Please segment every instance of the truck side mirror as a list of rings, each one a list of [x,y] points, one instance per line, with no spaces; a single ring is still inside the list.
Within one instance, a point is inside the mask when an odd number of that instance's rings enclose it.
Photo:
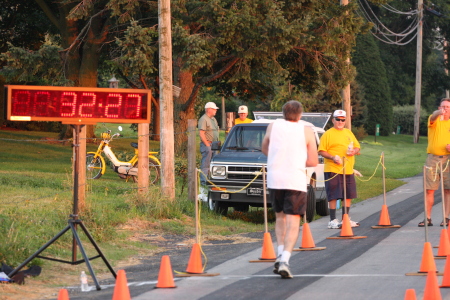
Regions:
[[[211,150],[216,151],[220,150],[221,146],[221,142],[219,141],[215,141],[213,142],[212,142],[211,146]]]

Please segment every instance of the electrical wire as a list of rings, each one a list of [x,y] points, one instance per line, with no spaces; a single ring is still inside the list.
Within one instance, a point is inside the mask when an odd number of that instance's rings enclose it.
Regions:
[[[408,20],[410,19],[409,25],[405,29],[400,32],[395,32],[387,27],[377,16],[371,7],[367,0],[359,0],[358,2],[360,9],[358,12],[359,15],[375,25],[375,32],[371,31],[372,35],[379,40],[383,42],[388,44],[399,45],[405,45],[409,43],[414,40],[417,35],[417,28],[422,20],[420,17],[419,10],[416,9],[405,12],[403,12],[389,5],[382,5],[381,7],[392,13],[402,15],[406,15]]]

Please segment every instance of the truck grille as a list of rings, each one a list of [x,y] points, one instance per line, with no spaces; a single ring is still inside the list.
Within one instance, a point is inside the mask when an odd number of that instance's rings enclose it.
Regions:
[[[257,175],[254,173],[261,171],[261,167],[259,166],[228,166],[228,170],[227,175],[228,173],[228,179],[239,179],[252,180]],[[262,180],[262,174],[258,176],[257,180]],[[267,173],[267,168],[266,171]]]

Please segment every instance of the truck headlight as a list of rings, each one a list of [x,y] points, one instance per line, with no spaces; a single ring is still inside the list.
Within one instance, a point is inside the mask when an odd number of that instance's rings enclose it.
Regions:
[[[215,177],[225,177],[226,175],[226,167],[224,166],[213,166],[212,169],[212,176]]]

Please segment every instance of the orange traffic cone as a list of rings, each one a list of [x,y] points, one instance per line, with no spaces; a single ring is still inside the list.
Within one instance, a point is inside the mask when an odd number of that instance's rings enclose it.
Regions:
[[[443,229],[441,231],[440,242],[437,256],[445,256],[450,255],[450,242],[448,237],[447,230]]]
[[[437,271],[432,251],[432,247],[430,242],[425,242],[423,252],[421,264],[419,272],[422,273],[426,273],[430,271],[435,272]]]
[[[383,204],[382,207],[380,216],[379,223],[378,225],[383,226],[390,226],[391,224],[388,209],[387,205]]]
[[[423,300],[442,300],[441,294],[439,289],[437,277],[436,272],[433,271],[429,271],[427,277],[426,283]]]
[[[341,232],[340,237],[349,237],[354,236],[351,226],[350,221],[348,214],[344,214],[343,217]]]
[[[167,255],[163,255],[161,261],[160,270],[159,272],[158,281],[155,287],[156,288],[174,288],[176,287],[174,282],[172,269],[169,256]]]
[[[116,282],[113,295],[112,300],[131,300],[131,298],[126,277],[125,270],[119,270],[117,273]]]
[[[404,300],[417,300],[415,290],[413,289],[407,289],[405,293],[405,295]]]
[[[264,235],[263,241],[262,254],[260,260],[272,260],[276,259],[276,257],[271,237],[270,232],[265,232]]]
[[[61,289],[58,294],[58,296],[57,300],[69,300],[69,295],[67,290],[65,289]]]
[[[315,244],[311,233],[310,228],[308,223],[304,223],[303,225],[303,229],[302,240],[301,248],[315,248]]]
[[[442,284],[440,287],[442,287],[446,288],[450,287],[450,260],[448,254],[446,260],[446,261],[444,269]]]
[[[188,273],[197,274],[199,274],[203,273],[203,269],[202,262],[200,245],[196,242],[193,246],[188,264],[186,271]]]

